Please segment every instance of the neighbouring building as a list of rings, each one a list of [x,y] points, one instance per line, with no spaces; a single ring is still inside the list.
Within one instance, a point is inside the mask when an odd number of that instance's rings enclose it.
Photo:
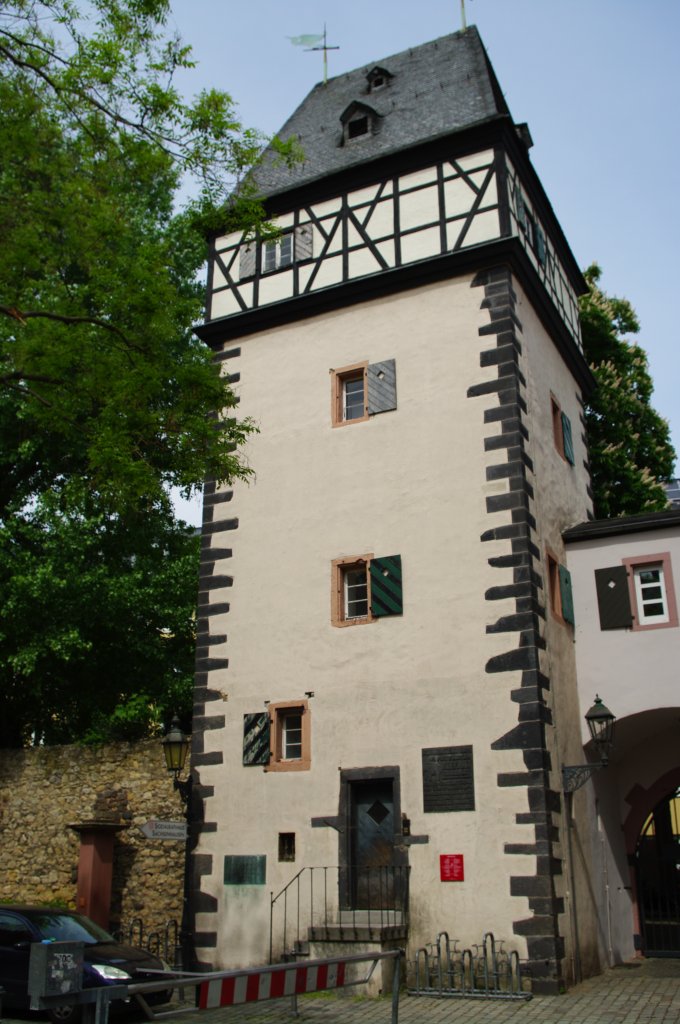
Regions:
[[[444,930],[468,946],[490,930],[526,959],[535,991],[559,991],[574,957],[565,872],[560,766],[583,759],[574,647],[574,613],[562,532],[593,516],[581,402],[593,383],[580,344],[577,298],[584,281],[531,161],[529,128],[514,122],[476,29],[469,28],[316,85],[279,133],[299,136],[305,162],[291,168],[266,157],[256,176],[281,236],[263,241],[236,234],[217,234],[210,240],[208,321],[198,330],[240,396],[240,411],[261,427],[246,449],[256,479],[232,491],[205,484],[193,755],[199,823],[192,870],[197,959],[203,965],[234,966],[265,962],[297,947],[320,953],[358,942],[407,946],[411,954]],[[580,960],[586,974],[603,965],[595,907],[586,900],[579,912]]]
[[[678,755],[680,646],[677,583],[680,579],[680,509],[581,524],[565,532],[567,562],[572,575],[576,628],[576,651],[579,694],[584,709],[598,692],[617,716],[614,744],[606,770],[599,770],[580,799],[590,804],[589,819],[598,824],[580,835],[580,844],[587,849],[590,869],[584,888],[597,907],[602,926],[601,939],[610,963],[630,958],[638,951],[651,956],[680,956],[680,882],[678,856],[680,837],[680,759]]]

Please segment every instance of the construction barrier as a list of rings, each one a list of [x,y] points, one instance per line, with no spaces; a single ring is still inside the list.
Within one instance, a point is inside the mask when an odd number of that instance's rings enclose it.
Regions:
[[[207,981],[199,986],[198,1009],[210,1009],[340,988],[345,984],[345,960],[341,962],[297,965],[288,965],[258,970],[254,973],[249,971]]]

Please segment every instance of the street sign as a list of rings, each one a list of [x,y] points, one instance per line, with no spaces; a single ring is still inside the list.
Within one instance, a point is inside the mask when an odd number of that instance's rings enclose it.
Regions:
[[[187,827],[186,822],[180,821],[171,821],[151,820],[139,827],[146,838],[151,839],[174,840],[185,840],[187,836]]]

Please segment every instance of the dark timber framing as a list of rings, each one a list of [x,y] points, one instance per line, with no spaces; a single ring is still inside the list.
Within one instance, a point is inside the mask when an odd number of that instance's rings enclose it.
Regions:
[[[561,862],[553,854],[553,844],[559,840],[558,830],[553,823],[553,813],[560,810],[560,795],[550,787],[551,758],[547,747],[546,730],[553,722],[544,695],[551,683],[540,667],[540,653],[545,647],[540,623],[545,619],[539,549],[535,541],[536,522],[533,513],[532,462],[527,452],[528,432],[526,425],[525,379],[521,371],[521,325],[516,316],[516,296],[510,269],[503,266],[477,274],[471,286],[484,289],[481,307],[488,310],[490,322],[478,332],[492,344],[481,351],[480,366],[498,366],[497,378],[468,388],[468,398],[488,396],[490,402],[484,410],[484,423],[502,424],[500,435],[494,430],[484,441],[485,452],[498,452],[498,460],[486,469],[488,480],[508,479],[508,492],[487,498],[487,513],[511,510],[512,522],[486,530],[480,541],[508,540],[509,553],[488,559],[492,568],[513,569],[513,583],[490,588],[485,595],[488,602],[510,598],[515,599],[515,614],[500,616],[486,632],[508,634],[508,650],[486,662],[486,673],[521,672],[521,686],[510,693],[510,699],[518,705],[518,725],[491,744],[494,750],[520,749],[527,771],[498,774],[499,787],[526,787],[529,811],[516,814],[516,822],[533,828],[533,842],[505,844],[505,854],[536,856],[536,875],[510,876],[510,894],[527,897],[533,916],[513,922],[514,933],[525,936],[534,992],[559,992],[564,943],[559,933],[558,915],[563,912],[563,900],[556,895],[555,876],[561,874]]]

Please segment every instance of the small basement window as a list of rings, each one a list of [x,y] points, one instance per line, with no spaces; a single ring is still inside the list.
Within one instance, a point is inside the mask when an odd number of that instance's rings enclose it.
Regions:
[[[278,840],[278,858],[279,862],[295,862],[295,833],[279,833]]]

